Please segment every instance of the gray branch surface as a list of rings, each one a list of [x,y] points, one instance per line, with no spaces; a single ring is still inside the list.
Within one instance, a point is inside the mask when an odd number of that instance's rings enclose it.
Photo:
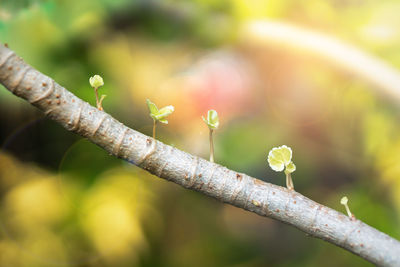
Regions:
[[[46,116],[59,123],[65,128],[82,136],[101,147],[113,155],[126,160],[159,177],[212,197],[224,202],[255,213],[259,215],[272,218],[291,225],[310,235],[327,241],[345,249],[375,264],[382,266],[400,266],[400,242],[395,239],[356,219],[351,219],[347,216],[332,209],[317,203],[294,191],[259,180],[242,173],[238,173],[220,165],[208,161],[157,141],[124,125],[105,112],[99,110],[77,97],[50,78],[28,65],[11,50],[0,44],[0,82],[12,93],[24,99],[44,112]]]

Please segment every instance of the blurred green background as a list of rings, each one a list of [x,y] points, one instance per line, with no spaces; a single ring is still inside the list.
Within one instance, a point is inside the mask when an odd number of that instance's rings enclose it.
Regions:
[[[7,44],[30,64],[91,104],[95,104],[94,93],[88,82],[90,76],[101,74],[105,82],[99,93],[108,95],[103,104],[105,111],[132,128],[151,136],[152,124],[145,101],[147,97],[159,106],[174,105],[176,110],[169,118],[169,124],[157,128],[157,135],[161,141],[193,154],[208,158],[208,130],[201,118],[210,108],[218,110],[221,123],[215,137],[216,161],[230,168],[278,185],[285,185],[284,174],[271,171],[266,162],[267,153],[272,147],[284,144],[292,147],[297,170],[293,175],[296,190],[315,201],[344,212],[339,202],[343,195],[348,195],[350,208],[357,218],[396,238],[400,239],[400,105],[363,79],[309,54],[263,42],[253,35],[246,35],[248,21],[274,20],[328,35],[352,44],[362,51],[400,69],[400,2],[396,0],[310,0],[306,1],[266,0],[0,0],[0,41]],[[289,226],[230,206],[159,179],[121,160],[117,160],[93,144],[66,131],[41,113],[0,86],[0,266],[371,266],[367,262],[346,251],[320,240],[316,240]]]

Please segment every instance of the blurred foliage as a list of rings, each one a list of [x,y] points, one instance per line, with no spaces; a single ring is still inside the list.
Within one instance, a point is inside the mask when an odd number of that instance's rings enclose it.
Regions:
[[[400,3],[396,0],[318,0],[300,1],[278,0],[84,0],[0,0],[0,41],[6,43],[29,63],[93,105],[96,99],[87,79],[99,73],[106,82],[100,93],[108,95],[103,109],[128,125],[146,134],[151,134],[152,124],[145,102],[147,97],[161,106],[172,105],[177,109],[169,118],[170,127],[160,127],[156,133],[162,141],[207,159],[208,153],[208,129],[200,118],[210,109],[216,109],[221,124],[215,136],[215,160],[225,166],[283,186],[285,182],[281,175],[269,169],[266,160],[268,151],[273,147],[285,144],[292,147],[297,169],[293,178],[297,191],[321,203],[345,212],[339,202],[342,195],[348,195],[350,208],[356,217],[396,238],[400,238],[400,131],[398,104],[375,93],[368,83],[309,56],[272,46],[261,46],[253,40],[240,40],[240,27],[248,20],[267,19],[283,21],[327,34],[346,41],[400,69]],[[366,262],[341,249],[321,241],[307,238],[298,230],[226,205],[147,175],[144,171],[112,157],[96,146],[71,134],[43,117],[41,113],[2,88],[0,94],[0,220],[0,266],[7,266],[349,266],[370,266]]]

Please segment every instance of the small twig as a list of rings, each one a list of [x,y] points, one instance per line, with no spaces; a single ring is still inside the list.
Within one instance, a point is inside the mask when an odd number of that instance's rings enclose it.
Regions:
[[[293,181],[291,175],[292,174],[287,172],[286,175],[286,185],[289,190],[294,190],[294,186]]]
[[[213,129],[211,129],[209,130],[209,134],[210,150],[210,162],[214,162],[214,151],[213,136]]]
[[[153,139],[155,139],[156,135],[156,129],[157,121],[155,120],[153,120]]]
[[[100,103],[98,93],[98,88],[96,88],[98,87],[94,88],[96,99],[96,106],[99,110],[103,110]]]

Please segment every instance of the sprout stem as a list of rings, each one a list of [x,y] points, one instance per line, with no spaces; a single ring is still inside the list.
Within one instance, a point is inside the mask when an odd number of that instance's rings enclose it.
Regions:
[[[213,129],[210,129],[209,133],[210,149],[210,162],[214,162],[214,152],[213,137]]]
[[[153,120],[153,139],[155,139],[156,133],[156,125],[157,121],[155,120]]]
[[[102,103],[106,96],[107,95],[102,95],[99,101],[98,109],[102,111],[103,111]]]
[[[345,206],[346,210],[347,213],[350,218],[353,218],[354,215],[352,214],[347,203],[343,206]]]
[[[95,89],[94,87],[96,99],[96,105],[99,110],[103,110],[101,106],[101,104],[99,100],[98,93],[98,88],[96,87]]]
[[[285,172],[286,174],[286,185],[289,190],[294,190],[294,185],[292,180],[291,173],[287,172]]]

